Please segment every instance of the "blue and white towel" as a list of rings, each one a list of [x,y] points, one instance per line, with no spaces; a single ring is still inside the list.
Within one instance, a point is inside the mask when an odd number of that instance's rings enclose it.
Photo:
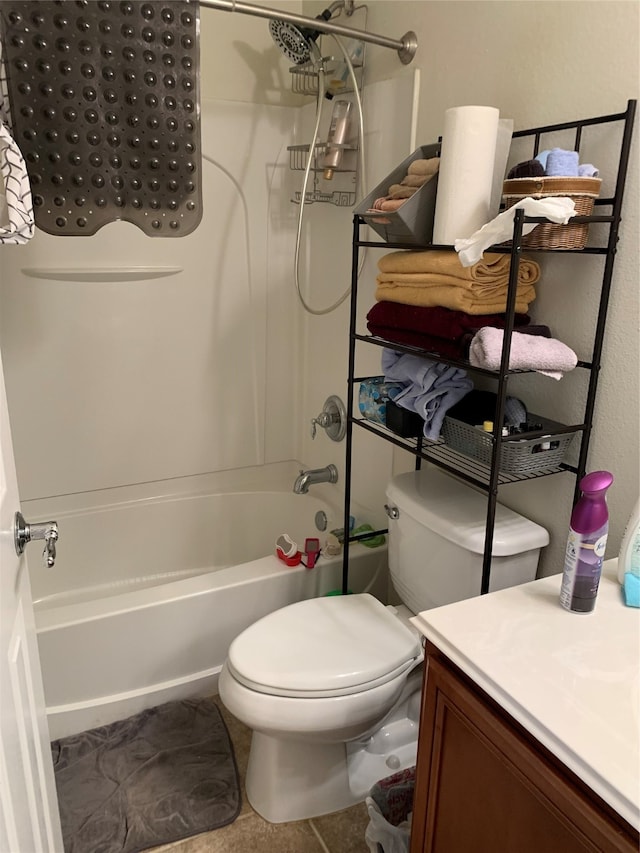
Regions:
[[[425,421],[424,436],[434,441],[439,438],[444,418],[449,408],[461,400],[473,387],[473,383],[468,377],[466,371],[440,362],[435,362],[421,357],[385,349],[382,354],[382,368],[387,382],[400,382],[406,387],[393,398],[396,404],[408,410],[417,412]]]

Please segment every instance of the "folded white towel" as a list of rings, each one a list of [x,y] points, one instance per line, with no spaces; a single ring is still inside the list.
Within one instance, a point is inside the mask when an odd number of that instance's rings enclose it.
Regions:
[[[516,332],[512,332],[509,365],[509,369],[534,370],[557,380],[561,379],[564,373],[576,368],[577,357],[574,351],[562,342],[556,339]],[[495,370],[500,368],[502,354],[504,331],[493,327],[483,327],[475,335],[470,343],[469,360],[472,366]]]
[[[575,215],[575,202],[568,197],[558,196],[538,200],[528,197],[521,200],[486,224],[468,238],[455,240],[454,246],[463,267],[471,266],[481,260],[484,251],[490,246],[499,244],[507,240],[512,236],[514,215],[517,209],[523,209],[526,216],[546,217],[550,221],[557,224],[567,224],[570,218]],[[536,223],[525,223],[522,232],[525,236],[536,227]]]
[[[24,160],[18,147],[5,124],[0,123],[0,167],[4,192],[0,192],[0,244],[22,244],[32,238],[34,233],[34,218],[30,186]]]

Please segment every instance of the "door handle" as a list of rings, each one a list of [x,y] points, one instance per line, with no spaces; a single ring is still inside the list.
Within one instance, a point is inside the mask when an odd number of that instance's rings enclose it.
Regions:
[[[28,543],[34,540],[44,540],[43,562],[45,567],[50,568],[54,566],[56,558],[56,543],[58,539],[58,528],[56,520],[33,524],[27,523],[19,510],[15,514],[14,525],[14,539],[16,554],[20,556]]]

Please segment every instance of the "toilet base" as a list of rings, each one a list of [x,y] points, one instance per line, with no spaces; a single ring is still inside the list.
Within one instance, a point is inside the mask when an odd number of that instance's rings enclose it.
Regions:
[[[345,743],[304,743],[253,731],[252,740],[246,778],[246,795],[254,810],[270,823],[279,823],[311,818],[341,810],[363,800],[365,796],[354,794],[349,786]]]
[[[246,781],[247,797],[253,809],[271,824],[312,818],[344,809],[363,801],[377,781],[395,772],[415,765],[421,692],[419,688],[422,670],[416,669],[409,678],[400,700],[378,729],[371,736],[359,741],[332,743],[305,742],[253,731]]]
[[[351,791],[363,800],[376,782],[396,772],[415,766],[417,757],[417,747],[419,722],[417,714],[420,708],[420,693],[416,692],[409,700],[404,702],[385,722],[376,733],[365,741],[348,743],[346,747],[349,783]]]
[[[416,764],[422,676],[422,667],[416,667],[406,680],[401,693],[389,714],[367,737],[356,741],[331,743],[305,740],[253,731],[246,780],[247,797],[254,810],[271,824],[295,820],[304,820],[344,809],[363,801],[375,783],[392,773]]]

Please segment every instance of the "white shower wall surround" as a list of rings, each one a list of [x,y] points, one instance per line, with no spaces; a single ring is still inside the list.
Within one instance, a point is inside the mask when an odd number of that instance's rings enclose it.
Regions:
[[[286,146],[294,120],[295,108],[204,100],[202,114],[204,215],[198,230],[181,239],[149,238],[129,223],[112,223],[90,238],[54,237],[39,231],[29,245],[2,254],[1,334],[19,480],[23,499],[104,488],[294,458],[296,365],[295,306],[290,280],[294,220]]]
[[[4,251],[0,263],[0,329],[21,496],[25,500],[297,459],[312,467],[342,462],[341,447],[310,440],[307,425],[330,393],[345,393],[348,304],[327,317],[309,319],[297,301],[292,278],[297,207],[290,202],[301,176],[290,170],[287,145],[306,139],[305,119],[313,104],[299,108],[204,99],[202,109],[204,215],[198,230],[180,239],[149,238],[127,222],[110,223],[92,237],[54,237],[38,230],[30,244]],[[368,174],[375,181],[413,149],[418,73],[405,74],[365,87]],[[303,273],[305,292],[312,303],[324,304],[343,292],[349,281],[352,210],[327,204],[309,205],[304,251],[310,261]],[[377,489],[382,496],[389,469],[377,473]],[[363,280],[375,280],[374,258],[363,273]],[[373,374],[380,369],[376,361],[365,368]]]
[[[302,546],[306,537],[322,536],[313,524],[316,511],[323,510],[334,527],[343,513],[334,485],[314,486],[315,494],[294,495],[290,488],[297,471],[293,464],[280,464],[99,492],[24,503],[30,518],[53,512],[59,523],[60,545],[55,572],[32,571],[39,645],[51,739],[105,724],[166,701],[217,692],[217,680],[231,640],[257,619],[285,605],[341,588],[342,557],[320,558],[314,570],[287,567],[273,555],[276,537],[285,531]],[[357,545],[351,559],[350,585],[356,593],[367,589],[380,598],[386,596],[387,548],[370,549]]]

